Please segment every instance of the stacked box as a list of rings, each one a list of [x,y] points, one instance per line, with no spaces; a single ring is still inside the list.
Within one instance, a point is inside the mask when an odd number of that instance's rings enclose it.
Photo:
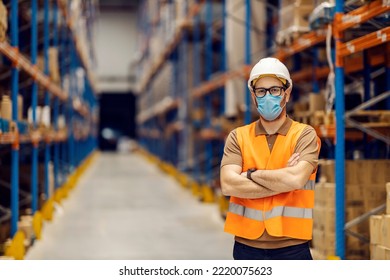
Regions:
[[[6,34],[8,27],[7,9],[3,2],[4,1],[0,1],[0,42],[4,42],[6,38]]]
[[[374,260],[390,260],[390,215],[372,215],[370,218],[370,258]]]
[[[58,52],[58,48],[54,47],[50,47],[49,50],[48,55],[49,53],[49,72],[51,80],[57,84],[60,84],[60,73],[59,69]]]
[[[314,8],[313,1],[293,1],[290,3],[287,2],[288,5],[283,5],[279,11],[279,19],[280,21],[279,30],[277,34],[276,39],[279,44],[289,44],[296,35],[310,31],[308,19],[310,15]]]
[[[309,110],[312,114],[313,113],[317,111],[321,111],[325,110],[325,106],[326,100],[325,102],[325,97],[322,92],[318,93],[310,93],[309,96]]]
[[[390,180],[390,174],[385,170],[390,170],[390,160],[347,160],[345,166],[345,200],[345,221],[348,222],[381,205],[386,201],[386,187],[389,194],[390,191],[390,183],[384,188],[384,184]],[[334,206],[335,196],[334,192],[335,184],[335,176],[334,171],[336,168],[334,160],[328,160],[322,159],[319,163],[320,182],[316,186],[316,195],[314,215],[314,229],[322,231],[324,235],[332,236],[334,233]],[[348,259],[369,259],[371,249],[369,245],[352,236],[347,235],[346,240],[346,255]],[[368,219],[357,224],[348,230],[358,233],[368,238],[370,236]],[[315,246],[323,246],[321,242],[314,242]],[[319,234],[313,236],[313,239],[318,238]],[[314,247],[316,250],[320,248]]]
[[[312,243],[313,247],[317,253],[325,258],[335,254],[335,233],[334,229],[335,221],[335,191],[334,184],[325,182],[321,182],[316,184],[315,189],[315,205],[313,213],[314,220],[313,229],[313,238]]]
[[[386,214],[390,214],[390,182],[386,183],[386,194],[387,192],[386,198],[387,196],[386,201]]]

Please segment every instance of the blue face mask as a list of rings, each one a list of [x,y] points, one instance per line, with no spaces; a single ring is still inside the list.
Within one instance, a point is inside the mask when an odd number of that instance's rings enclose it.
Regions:
[[[281,113],[283,109],[284,108],[280,106],[280,104],[282,100],[282,96],[272,96],[271,94],[267,94],[263,97],[256,97],[257,103],[258,104],[257,109],[260,114],[265,120],[272,121],[276,119]]]

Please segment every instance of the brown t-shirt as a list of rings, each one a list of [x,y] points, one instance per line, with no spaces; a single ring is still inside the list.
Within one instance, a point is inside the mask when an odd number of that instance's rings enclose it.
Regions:
[[[313,172],[316,170],[318,162],[318,156],[317,135],[315,131],[311,126],[307,126],[298,139],[295,148],[294,153],[299,153],[299,161],[308,161],[313,167]],[[255,240],[251,240],[236,236],[235,239],[236,241],[253,247],[269,249],[272,248],[280,248],[303,243],[308,241],[304,240],[295,239],[288,237],[277,237],[271,236],[265,231],[261,237]],[[226,140],[223,157],[222,156],[221,167],[225,165],[232,164],[242,166],[242,161],[243,161],[240,148],[237,139],[237,133],[235,128],[229,134]],[[279,134],[285,136],[288,132],[292,124],[292,121],[288,116],[286,120],[274,135],[268,135],[260,120],[256,123],[255,132],[256,136],[265,135],[267,140],[269,149],[271,151]]]

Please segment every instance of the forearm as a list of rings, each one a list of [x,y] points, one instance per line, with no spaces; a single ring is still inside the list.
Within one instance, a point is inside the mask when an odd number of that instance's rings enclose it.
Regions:
[[[303,172],[294,166],[295,167],[288,167],[279,169],[271,170],[258,170],[252,173],[251,176],[254,182],[276,192],[287,192],[302,188],[310,175],[310,170],[307,172]]]
[[[245,177],[238,174],[230,174],[227,176],[223,176],[223,179],[221,181],[221,186],[223,194],[227,196],[232,196],[242,198],[253,199],[266,197],[278,194],[279,192],[275,191],[263,186],[256,183],[250,180]]]

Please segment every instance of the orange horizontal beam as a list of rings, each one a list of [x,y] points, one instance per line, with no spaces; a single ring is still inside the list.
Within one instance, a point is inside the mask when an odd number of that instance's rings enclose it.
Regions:
[[[345,43],[340,44],[336,51],[336,55],[340,57],[344,57],[349,55],[353,53],[359,52],[370,48],[390,41],[390,26],[363,36]]]
[[[66,133],[60,132],[50,131],[49,133],[45,134],[43,134],[39,132],[32,132],[28,134],[21,134],[10,132],[0,134],[0,144],[5,145],[7,145],[14,144],[16,141],[20,143],[38,143],[44,141],[47,143],[58,142],[62,142],[66,140],[68,136]]]
[[[275,57],[281,60],[283,60],[292,55],[296,53],[300,52],[317,44],[326,40],[326,32],[325,30],[321,30],[319,31],[313,31],[308,33],[301,36],[293,42],[290,46],[281,48],[280,50],[276,52]]]
[[[18,51],[18,49],[11,46],[6,42],[0,42],[0,52],[10,59],[12,63],[32,77],[35,81],[46,89],[50,93],[55,97],[59,98],[62,102],[68,100],[69,96],[67,92],[63,91],[58,85],[51,81],[49,77],[45,75],[42,71],[38,69],[36,65],[32,65],[28,59]],[[77,107],[73,108],[84,117],[88,116],[88,110],[85,105],[81,104]]]
[[[363,23],[377,16],[385,13],[390,11],[390,6],[383,5],[384,1],[382,0],[376,0],[358,8],[352,11],[341,16],[341,22],[337,24],[337,28],[339,31],[343,31],[358,24]]]
[[[49,77],[48,77],[40,70],[35,66],[32,65],[27,58],[22,55],[18,50],[18,49],[11,46],[6,42],[0,42],[0,52],[9,58],[13,63],[15,65],[25,71],[41,85],[58,98],[63,101],[67,100],[68,94],[62,90],[59,86],[52,82]]]
[[[291,75],[293,82],[297,82],[302,81],[309,80],[313,79],[313,68],[311,67],[307,68],[304,69],[304,70],[296,72],[293,72]],[[315,75],[316,79],[322,79],[326,77],[329,73],[330,70],[328,66],[323,66],[325,67],[318,68],[317,67],[315,71],[316,71]]]
[[[199,86],[195,88],[194,88],[190,91],[193,98],[199,98],[219,88],[224,86],[227,81],[234,78],[241,77],[245,79],[248,77],[251,67],[252,66],[244,65],[239,68],[239,69],[226,72],[216,77],[209,81],[207,81],[203,83]]]

